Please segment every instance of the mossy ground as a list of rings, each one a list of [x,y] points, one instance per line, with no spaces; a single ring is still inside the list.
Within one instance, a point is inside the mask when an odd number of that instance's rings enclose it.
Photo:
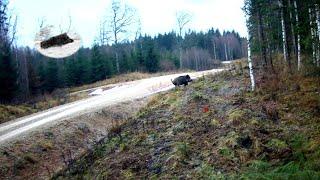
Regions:
[[[143,178],[168,179],[176,178],[189,179],[297,179],[320,179],[320,93],[319,78],[305,77],[301,75],[280,79],[276,82],[258,77],[258,90],[253,93],[249,91],[249,79],[239,71],[235,73],[225,72],[217,76],[209,76],[201,78],[189,86],[174,89],[169,92],[156,95],[136,116],[122,126],[112,129],[107,139],[103,142],[99,143],[95,149],[64,171],[56,175],[57,179],[70,178],[99,179],[139,179]],[[296,87],[298,78],[299,89]]]

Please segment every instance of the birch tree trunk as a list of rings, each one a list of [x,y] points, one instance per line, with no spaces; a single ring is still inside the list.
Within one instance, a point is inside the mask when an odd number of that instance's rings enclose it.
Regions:
[[[228,56],[230,60],[234,60],[232,51],[231,47],[229,43],[229,40],[228,42],[228,53],[229,55]]]
[[[298,70],[302,69],[301,68],[301,45],[300,43],[301,39],[299,31],[299,20],[298,11],[297,4],[296,0],[294,0],[295,15],[296,17],[295,16],[296,22],[296,26],[298,30],[297,35],[297,50],[298,66]]]
[[[248,58],[249,72],[251,83],[251,90],[254,91],[255,89],[255,82],[253,68],[252,62],[251,49],[251,45],[250,41],[251,37],[249,29],[249,18],[247,15],[246,19],[247,29],[248,37],[247,38],[248,48]]]
[[[213,41],[214,54],[214,59],[216,60],[217,59],[216,50],[216,45],[214,40]]]
[[[281,18],[282,32],[283,46],[283,50],[284,58],[285,62],[288,62],[289,66],[290,69],[290,63],[288,59],[287,44],[287,39],[286,30],[284,16],[283,4],[282,4],[281,0],[278,0],[278,3],[280,8]]]
[[[229,60],[228,57],[227,44],[226,43],[224,44],[225,48],[225,58],[227,62]]]
[[[312,46],[313,58],[313,63],[316,64],[316,58],[317,60],[316,53],[315,38],[315,31],[313,26],[314,26],[313,20],[313,16],[311,8],[309,8],[309,19],[311,20],[309,20],[311,35]]]
[[[320,18],[319,5],[317,4],[315,5],[316,17],[317,27],[318,41],[319,39],[318,48],[317,63],[318,68],[320,65],[320,51],[319,53],[320,49],[319,51],[320,47]]]
[[[116,28],[117,29],[116,25],[116,21],[114,19],[114,35],[115,51],[116,67],[117,73],[120,73],[119,59],[118,50],[118,39],[117,32]]]
[[[119,55],[118,55],[118,51],[116,49],[115,56],[116,56],[116,69],[117,69],[117,73],[120,73],[120,66],[119,66]],[[116,48],[117,49],[117,48]]]
[[[113,37],[113,39],[115,47],[115,51],[116,67],[117,73],[120,73],[120,70],[118,49],[119,41],[120,43],[122,38],[121,34],[127,33],[128,29],[133,24],[137,22],[135,18],[136,14],[135,10],[130,7],[126,4],[122,4],[122,1],[118,0],[112,0],[111,10],[112,14],[112,18],[109,19],[110,27],[108,28],[113,29],[109,32]]]

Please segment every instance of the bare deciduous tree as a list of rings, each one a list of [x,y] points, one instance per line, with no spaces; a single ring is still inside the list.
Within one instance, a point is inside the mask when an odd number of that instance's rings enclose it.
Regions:
[[[186,25],[190,22],[191,22],[192,18],[191,14],[185,11],[180,11],[176,13],[176,19],[179,30],[179,35],[181,39],[182,37],[182,33]],[[180,54],[179,58],[180,62],[180,68],[182,68],[182,46],[181,42],[179,42],[180,50]]]
[[[191,22],[192,18],[192,15],[189,13],[185,11],[180,11],[176,13],[176,17],[177,23],[179,30],[179,36],[182,37],[182,33],[186,25]]]
[[[196,47],[193,47],[189,49],[186,49],[185,53],[183,55],[182,60],[186,68],[191,69],[198,70],[196,71],[203,70],[213,68],[215,64],[214,60],[211,58],[210,53],[206,50],[200,49]]]
[[[123,40],[125,39],[123,36],[128,34],[129,30],[129,27],[136,23],[137,22],[136,17],[136,11],[132,8],[126,4],[122,4],[119,0],[114,0],[112,1],[111,12],[111,16],[101,23],[100,32],[100,42],[105,43],[110,40],[115,44],[116,48],[117,50],[117,45]],[[115,53],[116,65],[116,69],[118,73],[120,72],[118,51],[116,50]]]
[[[100,42],[100,45],[106,45],[110,40],[110,31],[107,31],[106,21],[102,21],[100,24],[99,33],[98,41]]]
[[[135,38],[133,39],[137,40],[140,35],[141,37],[142,31],[142,25],[139,17],[137,23],[137,28],[135,34]]]

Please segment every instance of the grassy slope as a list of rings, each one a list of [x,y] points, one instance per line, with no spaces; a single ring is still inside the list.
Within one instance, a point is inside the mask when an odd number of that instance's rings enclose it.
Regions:
[[[227,72],[215,77],[205,77],[184,88],[178,88],[169,92],[158,95],[130,121],[122,126],[112,130],[106,142],[102,142],[85,158],[81,159],[75,164],[70,166],[69,171],[57,175],[58,178],[73,178],[77,177],[98,178],[107,177],[111,179],[140,178],[144,177],[165,179],[174,177],[181,178],[197,178],[264,179],[320,179],[320,113],[319,78],[306,78],[298,76],[276,81],[269,81],[262,77],[258,78],[259,89],[254,93],[248,92],[248,77],[239,74],[235,75]]]

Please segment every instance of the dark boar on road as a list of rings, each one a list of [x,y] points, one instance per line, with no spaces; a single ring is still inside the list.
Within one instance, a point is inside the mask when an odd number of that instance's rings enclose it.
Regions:
[[[186,76],[180,76],[176,78],[173,80],[171,80],[174,85],[177,86],[184,85],[184,86],[188,85],[189,82],[192,82],[192,80],[189,75],[184,75]]]

